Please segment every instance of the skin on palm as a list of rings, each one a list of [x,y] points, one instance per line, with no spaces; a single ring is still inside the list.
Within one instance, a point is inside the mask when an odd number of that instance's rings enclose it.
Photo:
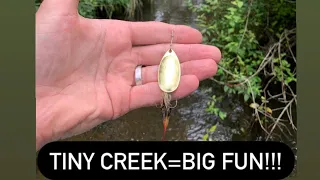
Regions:
[[[173,95],[173,99],[182,98],[197,89],[200,80],[213,76],[217,69],[217,64],[221,57],[220,51],[214,46],[201,45],[201,34],[197,30],[184,26],[176,26],[158,22],[129,22],[114,20],[107,20],[87,19],[78,15],[77,8],[78,0],[46,0],[42,4],[36,15],[36,111],[37,149],[51,141],[67,137],[87,131],[106,120],[115,119],[134,109],[159,103],[162,95],[157,82],[157,67],[164,53],[170,46],[172,28],[175,32],[175,36],[173,48],[181,62],[181,69],[182,75],[180,85]],[[138,64],[147,65],[142,69],[143,85],[134,86],[134,69]]]

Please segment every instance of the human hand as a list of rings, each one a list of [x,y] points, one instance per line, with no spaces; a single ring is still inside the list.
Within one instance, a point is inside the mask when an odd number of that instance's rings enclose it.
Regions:
[[[48,142],[72,136],[89,130],[106,120],[115,119],[134,109],[159,103],[161,99],[161,92],[157,83],[157,67],[162,57],[170,46],[171,31],[174,30],[173,48],[180,60],[181,64],[182,75],[179,87],[173,94],[173,98],[181,98],[191,93],[198,88],[199,81],[215,75],[217,68],[217,64],[221,57],[220,50],[213,46],[201,45],[202,37],[200,32],[187,26],[174,25],[158,22],[130,22],[115,20],[88,19],[80,16],[77,10],[79,0],[44,0],[36,15],[36,132],[37,150]],[[136,86],[134,78],[135,67],[140,64],[145,66],[142,71],[142,85]]]

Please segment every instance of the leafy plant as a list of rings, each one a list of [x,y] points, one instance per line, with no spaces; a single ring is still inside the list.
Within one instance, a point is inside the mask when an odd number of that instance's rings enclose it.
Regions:
[[[256,76],[250,80],[251,88],[246,86],[245,84],[237,84],[232,82],[228,83],[229,81],[240,82],[244,81],[248,76],[253,75],[264,58],[264,54],[259,45],[259,43],[254,32],[247,27],[250,26],[258,26],[260,22],[256,20],[247,21],[248,11],[252,11],[251,4],[246,3],[246,1],[237,0],[232,1],[205,0],[206,4],[201,4],[199,8],[190,5],[191,9],[199,14],[197,20],[200,27],[202,27],[202,32],[205,38],[205,43],[214,45],[223,50],[223,59],[220,64],[221,67],[215,76],[215,78],[224,83],[224,91],[228,93],[237,94],[241,94],[244,96],[244,100],[247,101],[251,96],[251,90],[253,93],[254,97],[258,97],[261,92],[261,81],[260,77]],[[255,19],[262,19],[263,14],[255,9]],[[227,72],[223,70],[227,68]]]
[[[99,18],[110,19],[114,16],[112,15],[116,12],[120,12],[123,13],[124,11],[125,17],[123,18],[133,18],[137,9],[138,11],[143,5],[141,0],[80,0],[79,2],[78,11],[79,9],[79,14],[87,18]],[[36,9],[38,9],[42,1],[40,0],[35,0],[36,4]],[[98,11],[103,12],[100,14],[105,14],[105,16],[100,15],[97,13]]]
[[[215,94],[214,96],[213,94],[212,99],[209,103],[208,101],[208,109],[207,107],[206,111],[214,114],[220,117],[221,120],[224,120],[226,117],[227,116],[225,112],[221,111],[220,108],[216,107],[216,102],[221,101],[221,96],[220,98],[216,98]]]
[[[203,140],[205,141],[209,140],[209,134],[213,133],[214,132],[215,132],[217,125],[212,125],[214,126],[210,126],[212,127],[206,131],[208,132],[203,136]]]
[[[295,10],[295,3],[282,0],[251,0],[247,1],[243,0],[206,0],[201,4],[195,7],[192,3],[192,0],[188,0],[188,5],[191,10],[197,14],[197,23],[203,35],[203,39],[205,44],[217,46],[222,52],[222,59],[219,64],[219,68],[213,80],[221,85],[225,93],[241,95],[245,102],[252,101],[253,105],[258,103],[255,101],[262,101],[265,97],[271,80],[275,84],[279,84],[287,86],[290,90],[290,83],[296,82],[295,71],[294,67],[295,65],[295,56],[292,48],[295,43]],[[206,111],[219,116],[223,120],[227,115],[221,112],[218,107],[215,106],[216,96],[208,104]],[[255,108],[255,114],[259,122],[266,118],[259,118],[259,113],[264,113],[263,109]],[[264,103],[265,108],[268,107],[267,111],[272,112],[271,108]],[[286,94],[283,89],[281,94]],[[296,95],[290,92],[294,98]]]

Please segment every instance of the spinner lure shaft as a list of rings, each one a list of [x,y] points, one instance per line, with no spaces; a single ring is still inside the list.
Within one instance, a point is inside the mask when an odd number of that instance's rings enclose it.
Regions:
[[[180,82],[181,72],[180,62],[179,59],[176,54],[172,48],[173,39],[174,35],[172,30],[172,32],[171,41],[169,50],[165,53],[160,62],[158,73],[158,84],[163,93],[162,101],[161,103],[161,107],[163,115],[163,121],[164,131],[162,139],[163,141],[165,136],[166,131],[169,121],[171,110],[173,108],[174,108],[171,104],[171,93],[173,93],[178,87]]]

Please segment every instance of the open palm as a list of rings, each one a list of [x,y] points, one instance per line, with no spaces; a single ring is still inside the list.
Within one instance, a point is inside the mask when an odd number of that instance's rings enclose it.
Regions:
[[[202,41],[201,34],[196,30],[186,26],[171,25],[159,22],[131,22],[112,20],[87,19],[78,15],[78,0],[44,0],[36,15],[36,67],[37,129],[37,149],[48,142],[84,132],[107,120],[114,119],[134,109],[155,104],[161,100],[161,92],[157,83],[157,66],[166,50],[168,50],[171,37],[171,31],[174,30],[173,48],[181,61],[182,74],[180,86],[174,94],[174,98],[182,98],[197,89],[200,80],[213,76],[218,68],[216,64],[221,58],[220,52],[216,47],[198,44]],[[134,79],[135,67],[140,64],[145,66],[142,71],[142,85],[136,86]]]

